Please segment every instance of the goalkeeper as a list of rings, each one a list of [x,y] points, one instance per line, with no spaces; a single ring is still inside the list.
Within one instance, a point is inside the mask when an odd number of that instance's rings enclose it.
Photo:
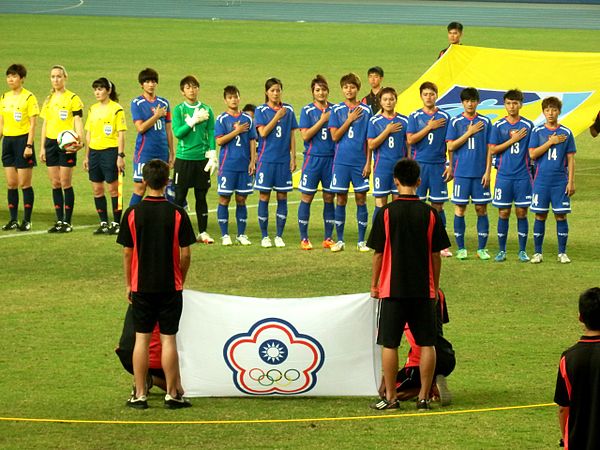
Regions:
[[[195,76],[188,75],[181,80],[180,89],[185,101],[174,108],[172,120],[173,133],[178,140],[175,157],[174,172],[175,203],[182,207],[186,200],[188,189],[193,187],[196,201],[196,210],[199,232],[197,240],[208,245],[215,242],[207,232],[208,214],[208,207],[206,199],[207,192],[211,185],[210,177],[218,165],[214,130],[215,120],[211,107],[198,101],[199,83]]]

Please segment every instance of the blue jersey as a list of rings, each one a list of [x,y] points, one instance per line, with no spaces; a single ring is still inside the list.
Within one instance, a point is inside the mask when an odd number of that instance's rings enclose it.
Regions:
[[[166,123],[171,123],[171,112],[169,103],[166,99],[157,96],[152,103],[142,95],[132,100],[131,105],[131,112],[134,123],[138,121],[144,122],[153,116],[156,108],[160,106],[168,108],[166,116],[162,117],[150,128],[146,132],[137,134],[135,149],[134,161],[138,161],[142,159],[147,160],[153,158],[157,158],[168,161],[169,150],[166,131]]]
[[[391,168],[390,173],[393,173],[393,168],[397,161],[401,159],[407,155],[406,134],[408,123],[408,118],[400,114],[396,113],[391,119],[386,117],[381,114],[377,114],[371,118],[369,122],[367,138],[370,140],[378,137],[390,123],[400,123],[402,127],[400,131],[390,134],[378,148],[374,149],[373,153],[373,157],[375,161],[374,166],[375,170],[379,168]]]
[[[366,140],[369,120],[372,115],[370,107],[361,103],[351,108],[344,102],[333,106],[329,121],[329,129],[339,129],[346,121],[349,113],[356,108],[361,108],[363,111],[359,119],[355,120],[335,146],[335,153],[334,164],[338,165],[357,166],[363,167],[366,163]]]
[[[527,130],[527,135],[500,153],[496,154],[496,162],[495,166],[498,170],[498,175],[511,179],[515,179],[528,178],[530,174],[529,169],[529,141],[532,129],[534,128],[533,122],[521,116],[517,122],[511,123],[506,117],[497,121],[492,127],[489,145],[498,145],[502,144],[510,139],[512,134],[524,128]]]
[[[468,127],[471,123],[475,124],[479,122],[484,122],[484,127],[479,132],[469,137],[463,145],[453,151],[453,171],[455,177],[477,178],[481,177],[485,174],[487,163],[488,144],[491,132],[491,120],[484,115],[476,114],[474,118],[470,119],[461,114],[451,120],[447,131],[446,140],[451,141],[455,140],[464,135]]]
[[[422,108],[410,114],[408,118],[408,123],[407,134],[415,134],[422,130],[430,120],[445,119],[447,123],[442,127],[431,130],[425,137],[418,142],[411,145],[411,158],[423,163],[438,164],[443,164],[446,160],[446,135],[450,120],[450,115],[443,111],[438,109],[432,114],[427,113]]]
[[[334,155],[334,144],[328,126],[328,122],[326,122],[321,129],[309,140],[304,142],[305,151],[304,152],[306,156],[310,156],[329,157]],[[333,104],[329,103],[327,107],[323,110],[318,107],[314,102],[305,106],[301,111],[299,125],[299,129],[308,129],[314,126],[320,120],[321,116],[324,112],[331,111]]]
[[[267,137],[258,136],[258,162],[281,163],[290,163],[290,146],[292,130],[297,129],[298,126],[294,111],[291,105],[283,103],[281,107],[287,109],[286,113],[277,123]],[[255,119],[256,127],[259,128],[270,123],[277,111],[266,104],[262,104],[255,109]]]
[[[537,148],[547,142],[549,137],[555,133],[558,135],[567,135],[567,140],[561,143],[551,147],[542,155],[535,160],[536,173],[535,174],[535,180],[544,184],[551,184],[558,181],[564,182],[568,180],[567,157],[567,153],[576,153],[576,148],[574,138],[571,130],[564,126],[559,125],[555,128],[550,128],[545,125],[541,125],[533,129],[529,143],[529,149]]]
[[[242,112],[235,116],[225,112],[218,116],[215,122],[215,139],[230,133],[234,130],[234,124],[238,121],[241,125],[246,123],[249,124],[249,130],[238,135],[221,147],[219,158],[219,171],[247,172],[250,161],[251,154],[250,149],[250,141],[257,139],[256,129],[255,129],[252,118],[247,114]]]

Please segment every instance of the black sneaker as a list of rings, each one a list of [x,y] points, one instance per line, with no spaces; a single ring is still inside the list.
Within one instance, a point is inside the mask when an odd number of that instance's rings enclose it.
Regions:
[[[148,405],[146,396],[135,397],[135,395],[132,395],[127,401],[126,405],[129,407],[136,409],[147,409]]]
[[[62,227],[61,225],[60,233],[69,233],[73,231],[72,225],[67,222],[62,222]]]
[[[31,230],[31,222],[23,220],[19,227],[18,226],[18,231],[22,231],[26,232]]]
[[[99,227],[93,233],[94,235],[98,235],[109,234],[109,227],[107,223],[108,222],[101,222]]]
[[[111,222],[110,226],[109,227],[109,233],[107,234],[113,235],[117,235],[119,232],[120,228],[120,224],[116,222]]]
[[[166,393],[164,401],[164,407],[167,409],[178,409],[190,407],[193,405],[190,402],[182,397],[179,393],[176,398]]]
[[[1,227],[3,231],[7,231],[16,230],[19,226],[18,222],[15,220],[11,220]]]
[[[47,230],[49,234],[50,233],[60,233],[63,225],[63,222],[61,221],[57,221],[52,227]]]
[[[416,405],[416,409],[419,411],[424,411],[431,410],[431,408],[429,400],[423,399],[418,399]]]
[[[369,405],[371,409],[380,410],[398,409],[399,407],[399,402],[397,399],[391,402],[386,399],[381,399],[380,401]]]

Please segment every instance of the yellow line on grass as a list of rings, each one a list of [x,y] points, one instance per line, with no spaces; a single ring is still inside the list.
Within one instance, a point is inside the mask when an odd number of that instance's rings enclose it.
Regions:
[[[521,405],[514,406],[498,407],[476,409],[441,411],[419,412],[392,414],[385,412],[377,415],[361,416],[339,417],[304,418],[292,419],[263,419],[241,420],[205,420],[183,421],[150,421],[134,420],[130,421],[108,420],[54,419],[34,418],[20,418],[0,417],[0,421],[10,422],[52,423],[95,424],[111,424],[128,425],[132,424],[159,425],[219,425],[244,424],[298,423],[319,422],[347,421],[412,417],[417,417],[482,413],[489,412],[539,408],[556,406],[556,403],[547,403],[543,404]]]

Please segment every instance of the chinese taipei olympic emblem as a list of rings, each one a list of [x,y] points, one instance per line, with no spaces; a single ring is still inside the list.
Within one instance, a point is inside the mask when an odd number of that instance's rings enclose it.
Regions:
[[[223,350],[224,360],[233,373],[233,382],[237,389],[245,394],[254,395],[295,395],[309,392],[317,384],[317,374],[324,362],[325,356],[323,348],[315,338],[298,332],[294,326],[285,320],[277,318],[267,318],[254,323],[247,332],[232,336],[226,343]]]

